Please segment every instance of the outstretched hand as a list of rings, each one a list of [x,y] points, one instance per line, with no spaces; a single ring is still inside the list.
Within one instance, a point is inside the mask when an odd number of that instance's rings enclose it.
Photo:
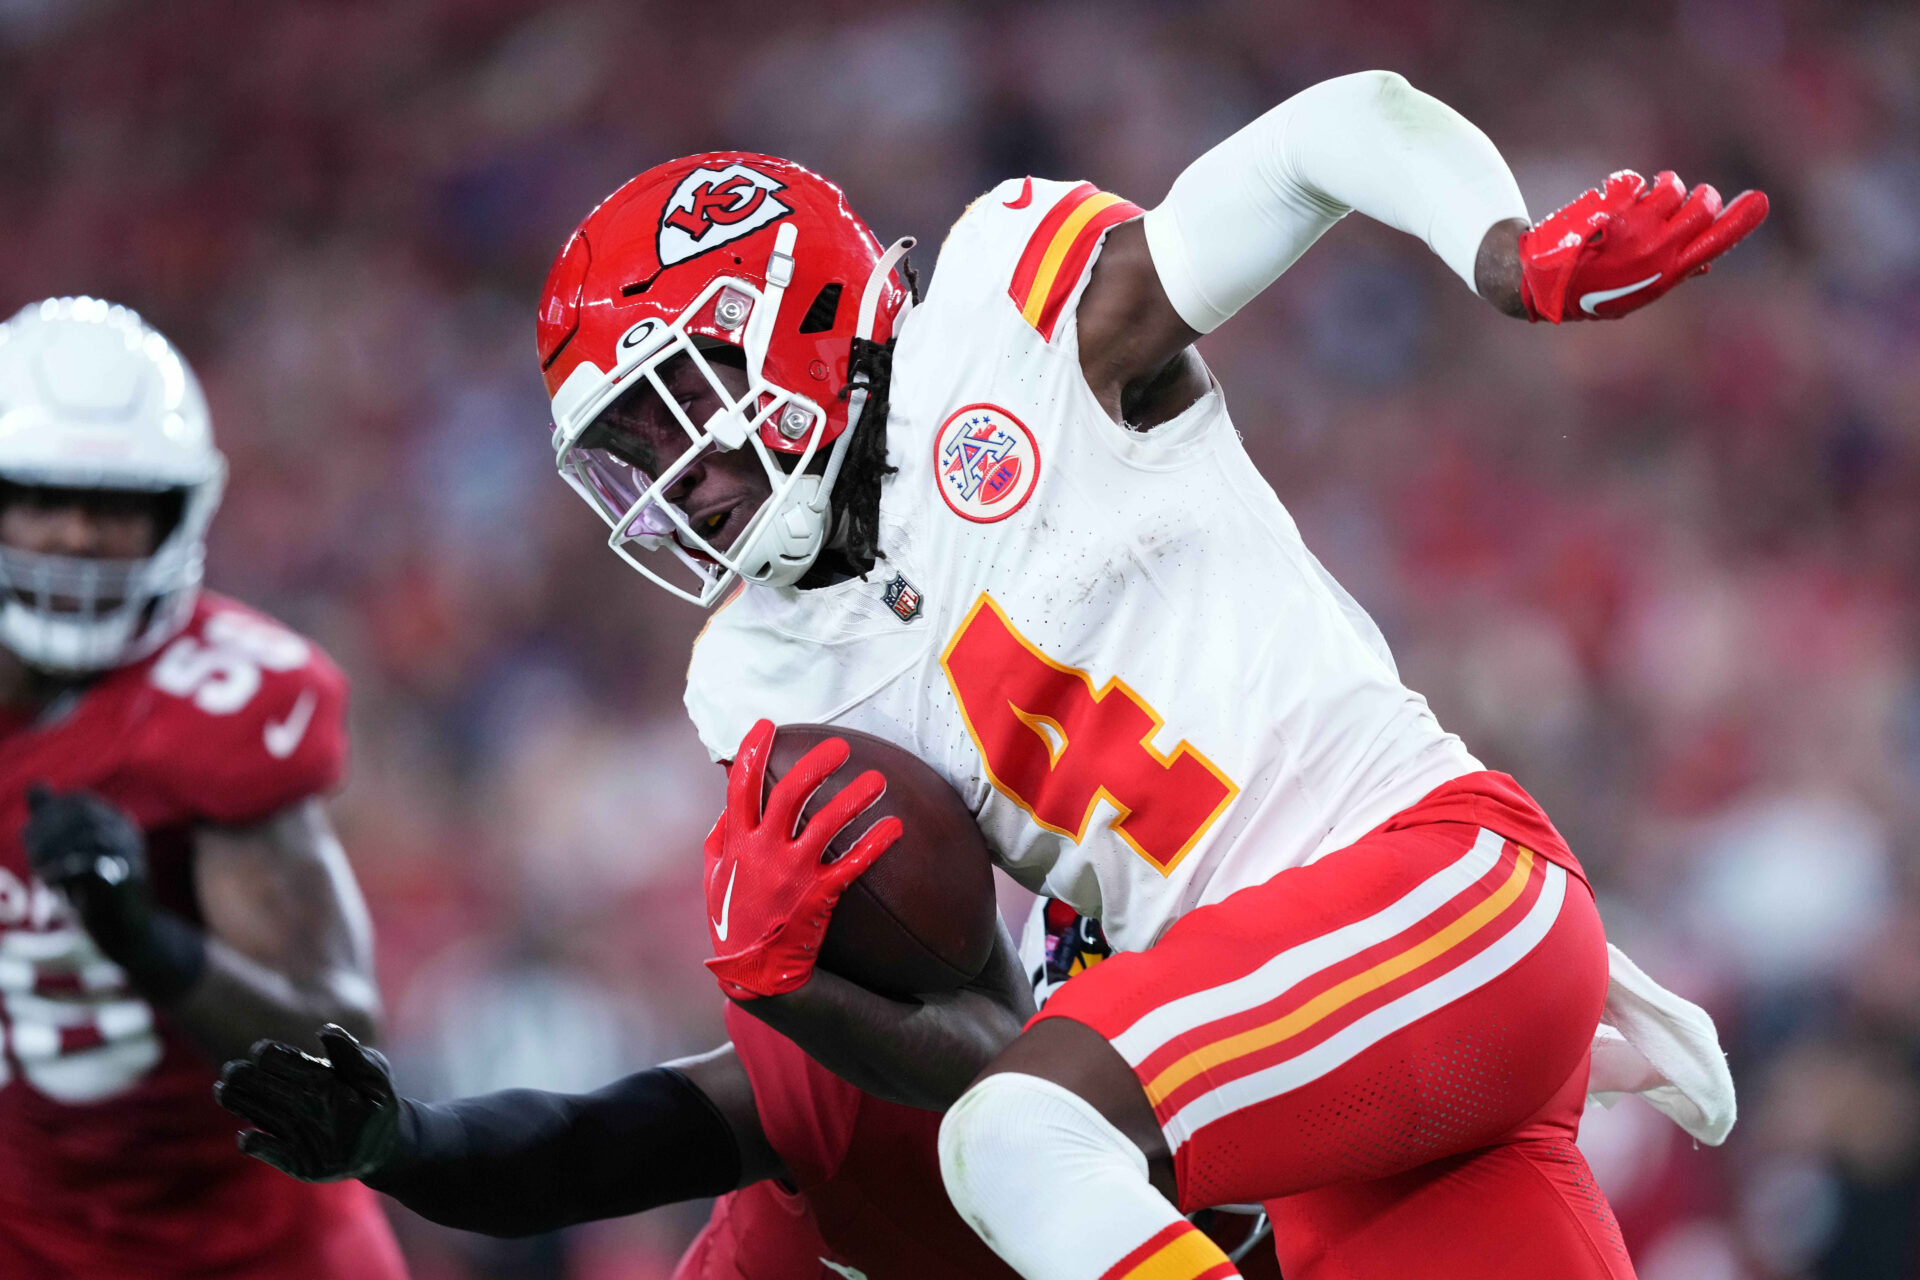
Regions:
[[[1521,296],[1530,320],[1616,319],[1653,302],[1687,277],[1707,273],[1712,262],[1759,226],[1768,214],[1768,198],[1759,191],[1745,191],[1724,206],[1716,189],[1704,183],[1688,191],[1673,171],[1662,171],[1650,182],[1632,170],[1620,170],[1520,236]]]
[[[266,1040],[255,1043],[248,1057],[227,1063],[213,1092],[217,1103],[255,1127],[238,1134],[240,1150],[294,1177],[312,1183],[367,1177],[389,1164],[402,1147],[399,1131],[400,1102],[392,1086],[390,1068],[379,1051],[364,1047],[340,1026],[328,1024],[319,1034],[326,1058],[316,1058],[284,1043]]]
[[[706,840],[706,901],[714,957],[706,962],[729,997],[741,1001],[784,994],[803,986],[811,976],[834,907],[847,887],[900,838],[903,828],[898,817],[883,817],[868,828],[842,858],[823,862],[829,844],[885,793],[885,778],[876,770],[867,770],[845,786],[802,825],[802,813],[812,796],[851,756],[844,739],[829,739],[812,748],[761,800],[776,727],[763,719],[748,732],[730,768],[726,808]]]

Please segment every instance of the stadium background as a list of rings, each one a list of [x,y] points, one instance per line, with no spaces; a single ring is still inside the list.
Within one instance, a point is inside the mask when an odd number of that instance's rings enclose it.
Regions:
[[[884,238],[915,232],[931,250],[967,200],[1004,175],[1085,176],[1146,204],[1207,144],[1310,81],[1375,65],[1398,69],[1481,124],[1510,158],[1537,217],[1619,165],[1771,192],[1773,220],[1710,277],[1622,325],[1529,330],[1478,305],[1418,244],[1352,220],[1204,347],[1255,454],[1321,556],[1375,615],[1446,724],[1540,795],[1595,875],[1612,934],[1647,968],[1716,1013],[1742,1087],[1743,1120],[1723,1152],[1701,1152],[1635,1101],[1589,1121],[1585,1143],[1650,1280],[1915,1277],[1920,1193],[1920,889],[1915,872],[1920,733],[1920,9],[1790,0],[1631,0],[1599,7],[1445,2],[1012,4],[363,2],[0,0],[0,311],[51,293],[92,292],[136,306],[180,343],[206,382],[234,479],[214,536],[211,581],[320,637],[354,677],[355,767],[337,814],[377,918],[392,1051],[407,1089],[432,1095],[517,1083],[580,1087],[719,1039],[719,997],[705,974],[696,866],[719,786],[677,704],[696,612],[650,589],[604,550],[600,525],[552,475],[530,327],[548,259],[592,202],[633,172],[672,155],[724,145],[787,153],[841,181]],[[661,1276],[702,1214],[691,1207],[521,1245],[474,1240],[398,1216],[418,1276]]]

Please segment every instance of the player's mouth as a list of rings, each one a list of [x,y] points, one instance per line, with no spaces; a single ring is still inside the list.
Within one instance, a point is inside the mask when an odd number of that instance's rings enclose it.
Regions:
[[[707,508],[700,513],[688,516],[688,525],[713,550],[726,551],[737,532],[739,501],[734,501]],[[713,563],[712,557],[697,545],[689,545],[682,536],[680,542],[684,549],[697,558],[708,563]]]

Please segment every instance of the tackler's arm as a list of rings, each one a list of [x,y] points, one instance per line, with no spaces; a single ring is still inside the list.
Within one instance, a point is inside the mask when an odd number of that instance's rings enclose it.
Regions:
[[[220,1104],[254,1127],[240,1133],[241,1150],[303,1181],[324,1182],[357,1177],[435,1223],[496,1236],[525,1236],[723,1192],[787,1173],[762,1131],[749,1080],[732,1046],[628,1076],[593,1092],[573,1095],[519,1088],[432,1104],[398,1097],[385,1059],[335,1026],[317,1036],[325,1057],[314,1057],[285,1044],[265,1040],[225,1068],[215,1094]]]
[[[1034,1011],[1032,992],[1005,924],[999,922],[993,950],[981,974],[959,990],[902,1001],[876,993],[825,970],[815,969],[806,985],[780,996],[742,1002],[741,1007],[796,1043],[819,1063],[864,1092],[904,1105],[944,1112],[998,1053],[1014,1040]]]

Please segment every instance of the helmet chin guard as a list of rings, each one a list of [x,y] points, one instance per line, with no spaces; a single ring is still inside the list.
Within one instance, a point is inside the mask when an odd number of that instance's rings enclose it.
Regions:
[[[80,674],[127,664],[151,653],[183,627],[190,616],[201,577],[201,554],[198,546],[177,542],[150,558],[125,562],[39,554],[0,546],[0,642],[33,667],[50,672]]]
[[[853,337],[891,336],[911,302],[893,272],[913,240],[902,240],[885,253],[832,185],[788,161],[725,153],[677,161],[639,176],[592,213],[556,261],[542,304],[539,333],[553,407],[553,445],[558,470],[609,526],[609,545],[645,577],[683,599],[709,607],[737,580],[779,588],[797,584],[825,548],[832,526],[831,494],[868,398],[864,374],[848,377]],[[668,496],[691,468],[716,451],[753,450],[772,490],[723,551]],[[579,443],[602,414],[644,379],[687,436],[687,447],[653,474],[608,450]],[[720,405],[705,421],[696,424],[660,374],[669,362],[685,359]],[[709,355],[724,346],[741,354],[747,386],[736,396],[716,373]],[[841,295],[857,281],[862,289],[858,309],[841,305]]]

